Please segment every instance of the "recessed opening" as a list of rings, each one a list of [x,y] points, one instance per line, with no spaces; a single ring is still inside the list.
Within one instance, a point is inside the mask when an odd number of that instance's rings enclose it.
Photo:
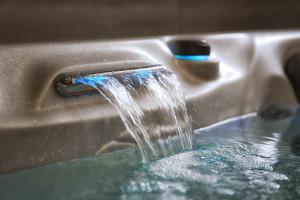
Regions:
[[[206,41],[200,40],[172,40],[168,42],[168,46],[173,54],[174,54],[175,58],[180,60],[195,61],[206,61],[209,59],[210,51],[210,47],[207,43]]]

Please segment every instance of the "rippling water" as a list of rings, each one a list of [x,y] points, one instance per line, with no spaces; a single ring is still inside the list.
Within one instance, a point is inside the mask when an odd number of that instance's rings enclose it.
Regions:
[[[226,121],[204,129],[197,130],[193,150],[185,152],[144,164],[137,159],[139,151],[133,148],[99,157],[93,157],[61,163],[0,176],[0,193],[1,199],[122,199],[220,199],[300,199],[300,155],[298,138],[300,138],[300,111],[293,110],[294,115],[281,117],[276,119],[263,119],[255,114],[248,115],[238,118]]]

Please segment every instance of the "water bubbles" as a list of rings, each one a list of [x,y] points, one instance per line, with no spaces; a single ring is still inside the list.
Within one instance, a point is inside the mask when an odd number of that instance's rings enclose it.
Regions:
[[[257,116],[252,115],[207,128],[195,137],[195,146],[193,150],[183,152],[142,164],[138,161],[136,152],[134,148],[103,156],[81,159],[63,163],[7,174],[0,176],[0,194],[3,199],[25,199],[29,197],[34,200],[44,198],[46,194],[50,194],[47,199],[105,199],[109,200],[118,199],[128,200],[139,199],[158,199],[167,200],[171,199],[190,200],[195,199],[199,200],[220,199],[234,200],[239,199],[276,199],[280,200],[291,199],[299,199],[300,195],[300,157],[293,153],[290,144],[282,141],[282,131],[292,130],[299,125],[292,122],[288,127],[273,126],[279,121],[270,122]],[[55,158],[59,154],[64,154],[63,149],[43,155]],[[25,159],[35,160],[34,154],[30,157]]]
[[[232,190],[230,189],[220,188],[216,190],[219,194],[227,195],[231,196],[234,195],[235,192]]]

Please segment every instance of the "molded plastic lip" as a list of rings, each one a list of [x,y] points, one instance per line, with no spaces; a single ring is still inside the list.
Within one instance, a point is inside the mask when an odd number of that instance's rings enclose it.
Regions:
[[[79,79],[86,77],[108,77],[112,76],[116,78],[119,78],[128,75],[144,72],[150,72],[152,73],[156,71],[167,71],[164,66],[163,66],[156,64],[155,65],[145,66],[131,69],[127,70],[114,71],[106,72],[78,72],[62,73],[57,76],[55,80],[55,87],[57,92],[61,95],[67,97],[77,96],[88,95],[86,96],[99,94],[99,93],[94,87],[87,85],[79,83]]]
[[[179,60],[193,61],[198,62],[208,61],[209,57],[210,56],[204,55],[175,55],[175,58]]]

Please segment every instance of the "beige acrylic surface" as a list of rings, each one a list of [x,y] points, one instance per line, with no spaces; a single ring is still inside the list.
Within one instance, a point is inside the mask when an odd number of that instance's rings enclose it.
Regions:
[[[284,60],[300,45],[300,32],[249,33],[198,35],[187,35],[151,38],[133,40],[109,41],[103,42],[99,41],[64,43],[55,43],[16,45],[0,45],[0,82],[1,86],[0,93],[0,172],[11,171],[53,163],[121,149],[132,145],[133,141],[128,134],[116,110],[102,96],[87,96],[67,98],[59,95],[55,90],[54,81],[57,75],[63,72],[81,71],[97,69],[101,72],[130,69],[135,67],[130,63],[147,63],[160,64],[176,74],[185,94],[188,112],[192,119],[193,129],[197,129],[228,118],[255,111],[262,105],[269,104],[295,104],[296,100],[293,90],[283,71]],[[194,66],[192,73],[188,67],[175,60],[166,44],[168,40],[177,38],[198,39],[205,39],[211,46],[213,60],[219,63],[218,69],[212,68],[214,72],[207,71],[204,75]]]

